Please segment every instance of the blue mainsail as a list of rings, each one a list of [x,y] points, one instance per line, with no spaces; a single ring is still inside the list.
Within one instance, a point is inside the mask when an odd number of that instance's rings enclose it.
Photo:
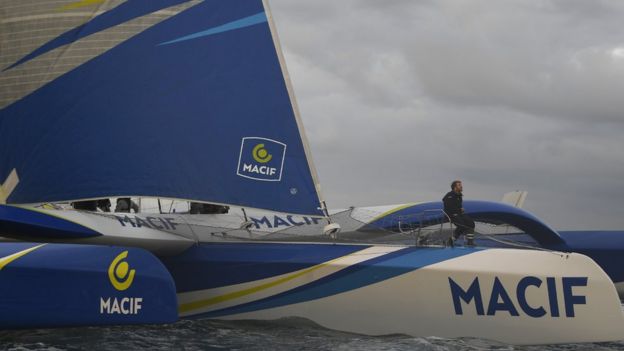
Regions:
[[[20,181],[7,198],[8,203],[52,202],[115,196],[154,196],[212,202],[301,214],[320,214],[318,185],[282,62],[281,53],[276,45],[268,10],[262,0],[239,0],[217,1],[205,0],[149,28],[64,74],[0,110],[0,183],[15,169]],[[129,0],[125,3],[90,20],[105,29],[111,26],[101,23],[101,15],[110,23],[166,7],[167,1]],[[52,40],[4,69],[5,73],[37,60],[40,53],[55,48]],[[75,36],[65,33],[60,36],[62,44],[72,40],[89,40],[73,29]],[[180,0],[169,0],[171,6]]]

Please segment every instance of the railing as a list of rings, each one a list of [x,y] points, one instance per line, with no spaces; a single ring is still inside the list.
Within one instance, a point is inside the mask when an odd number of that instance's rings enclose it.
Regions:
[[[452,235],[454,228],[449,216],[441,209],[431,209],[415,214],[396,217],[398,230],[402,235],[409,235],[413,237],[415,245],[420,246],[440,244],[447,245],[448,240]],[[446,222],[448,225],[448,234],[444,231]],[[438,234],[437,237],[433,234]]]

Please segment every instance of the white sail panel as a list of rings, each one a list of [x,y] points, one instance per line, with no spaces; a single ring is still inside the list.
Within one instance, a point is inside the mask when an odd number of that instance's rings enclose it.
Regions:
[[[126,0],[113,0],[85,3],[80,6],[76,5],[84,2],[68,1],[66,5],[61,5],[57,2],[51,2],[32,0],[14,1],[8,6],[0,6],[0,109],[35,91],[42,86],[148,28],[172,16],[193,5],[197,4],[200,0],[189,1],[159,10],[78,39],[67,44],[54,47],[50,50],[12,69],[6,69],[44,44],[53,40],[69,30],[79,27],[122,4]]]

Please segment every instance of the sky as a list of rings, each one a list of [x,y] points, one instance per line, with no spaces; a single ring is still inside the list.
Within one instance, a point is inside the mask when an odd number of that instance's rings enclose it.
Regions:
[[[296,1],[269,0],[324,196],[330,208],[378,205],[440,200],[455,178],[464,181],[464,199],[499,201],[504,193],[514,190],[528,190],[525,208],[556,229],[579,229],[624,230],[624,73],[624,1],[559,1],[335,0]]]

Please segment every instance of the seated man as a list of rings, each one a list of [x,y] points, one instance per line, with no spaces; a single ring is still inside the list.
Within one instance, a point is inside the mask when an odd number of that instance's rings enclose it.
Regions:
[[[444,211],[449,217],[451,222],[457,227],[453,235],[453,241],[457,239],[462,235],[466,234],[466,245],[474,245],[474,233],[475,223],[468,215],[464,214],[463,201],[463,196],[462,192],[463,190],[462,181],[456,180],[451,183],[452,191],[446,194],[443,199],[444,207]]]
[[[130,199],[132,198],[118,198],[115,210],[115,212],[121,212],[130,213],[131,208],[135,213],[139,213],[139,207],[135,202]]]

